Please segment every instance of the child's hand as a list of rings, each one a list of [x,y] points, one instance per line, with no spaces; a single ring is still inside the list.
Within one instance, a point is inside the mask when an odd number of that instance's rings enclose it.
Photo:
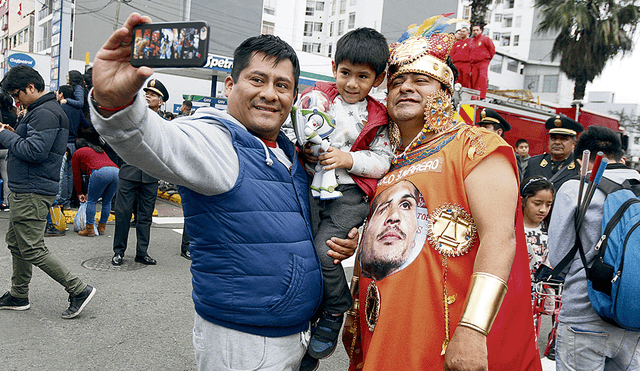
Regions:
[[[318,158],[320,162],[319,163],[324,166],[323,170],[327,171],[339,168],[351,169],[353,165],[353,160],[350,153],[342,151],[334,147],[330,146],[325,153],[322,153]]]

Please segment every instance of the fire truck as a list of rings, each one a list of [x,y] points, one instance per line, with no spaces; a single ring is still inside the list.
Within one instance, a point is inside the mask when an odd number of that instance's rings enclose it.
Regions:
[[[481,111],[485,108],[492,108],[502,116],[511,126],[511,130],[504,133],[503,138],[514,148],[516,141],[522,138],[527,140],[530,146],[529,155],[538,155],[546,152],[548,140],[545,124],[547,119],[558,114],[563,114],[578,121],[585,129],[590,125],[606,126],[617,132],[620,132],[619,121],[616,117],[587,110],[583,108],[578,104],[569,107],[535,102],[531,92],[520,90],[507,90],[493,91],[489,90],[485,100],[475,99],[480,94],[475,90],[464,88],[458,88],[454,94],[457,110],[457,119],[462,120],[471,125],[481,120]]]

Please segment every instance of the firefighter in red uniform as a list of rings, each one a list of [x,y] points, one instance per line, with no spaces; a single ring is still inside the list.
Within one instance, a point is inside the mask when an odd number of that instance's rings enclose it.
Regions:
[[[471,79],[470,48],[471,40],[468,36],[470,32],[466,26],[456,31],[455,35],[457,40],[450,51],[450,55],[459,73],[457,82],[459,82],[464,88],[472,88]]]
[[[495,53],[495,47],[491,39],[487,36],[482,34],[482,28],[478,25],[474,25],[472,29],[473,36],[474,36],[470,43],[471,79],[472,77],[472,88],[480,91],[480,98],[485,99],[488,86],[488,68],[491,60]]]

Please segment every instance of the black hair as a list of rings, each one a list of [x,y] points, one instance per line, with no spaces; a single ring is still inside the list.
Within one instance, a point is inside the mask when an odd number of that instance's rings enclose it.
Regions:
[[[191,109],[192,107],[192,102],[189,100],[184,100],[182,104],[186,106],[187,108]]]
[[[518,139],[515,144],[516,148],[519,147],[520,144],[525,143],[528,145],[529,143],[526,139],[522,138],[520,139]]]
[[[389,46],[385,37],[379,32],[372,28],[362,27],[348,32],[337,41],[334,60],[336,65],[346,60],[354,64],[364,64],[368,65],[374,70],[377,77],[385,71],[389,55]]]
[[[74,90],[76,85],[81,85],[86,91],[86,86],[83,75],[82,73],[76,70],[70,70],[68,74],[69,78],[69,84]]]
[[[171,112],[168,111],[164,113],[164,118],[168,120],[173,120],[175,117],[175,115]]]
[[[5,92],[9,93],[16,89],[21,90],[26,89],[29,84],[33,84],[35,88],[38,92],[43,92],[45,85],[42,76],[34,69],[26,65],[19,65],[10,69],[0,84]]]
[[[589,126],[580,136],[575,148],[575,158],[581,158],[584,150],[590,150],[590,161],[594,161],[598,151],[602,151],[607,158],[614,160],[618,162],[622,159],[623,154],[620,135],[607,127],[599,126]]]
[[[526,201],[529,197],[534,196],[538,192],[542,190],[550,190],[553,195],[554,191],[554,185],[547,178],[539,176],[532,176],[524,179],[522,183],[521,193],[523,208]]]
[[[0,110],[2,110],[11,111],[14,106],[13,104],[14,102],[11,96],[5,92],[0,93]]]
[[[89,90],[93,87],[92,80],[92,67],[91,67],[89,68],[88,68],[83,76],[85,84],[87,90]]]
[[[270,58],[276,59],[274,65],[287,58],[293,65],[294,85],[294,93],[297,93],[298,83],[300,72],[300,66],[299,61],[294,49],[287,43],[278,37],[273,35],[263,35],[248,38],[237,47],[234,52],[234,58],[231,76],[234,82],[238,83],[240,73],[248,66],[253,55],[260,53],[265,54],[265,59]]]
[[[477,26],[478,27],[479,27],[483,32],[484,28],[481,24],[476,24],[472,25],[471,29],[472,29]]]
[[[72,85],[64,85],[60,86],[58,91],[62,94],[65,99],[74,99],[73,90],[74,89],[70,86]]]
[[[97,153],[104,153],[104,149],[98,145],[94,143],[93,143],[85,138],[77,138],[76,141],[75,146],[76,144],[76,149],[79,149],[83,147],[88,147],[92,149]]]
[[[369,217],[371,218],[375,211],[379,205],[381,203],[382,199],[381,195],[386,191],[401,184],[403,181],[411,185],[411,192],[414,197],[417,201],[420,197],[420,192],[412,181],[404,179],[398,182],[387,188],[375,197],[371,204]]]

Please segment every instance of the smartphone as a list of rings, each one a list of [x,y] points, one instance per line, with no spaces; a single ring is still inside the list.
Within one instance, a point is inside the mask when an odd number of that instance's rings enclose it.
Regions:
[[[200,21],[194,22],[188,21],[186,22],[148,23],[136,25],[133,29],[133,38],[131,48],[131,64],[135,67],[145,66],[152,67],[203,67],[207,61],[209,41],[209,28],[206,22]]]

